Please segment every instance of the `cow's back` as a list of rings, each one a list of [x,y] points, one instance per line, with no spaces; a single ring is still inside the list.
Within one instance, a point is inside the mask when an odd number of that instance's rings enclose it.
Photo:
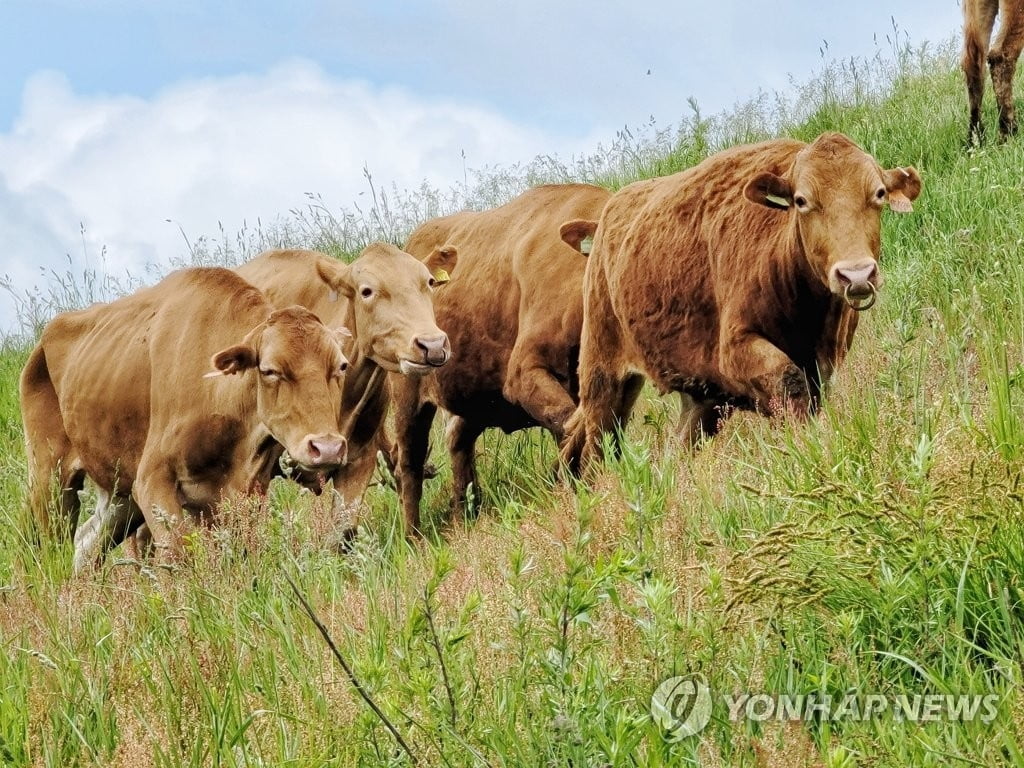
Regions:
[[[465,212],[435,219],[417,228],[410,237],[405,249],[421,260],[443,245],[455,245],[459,254],[459,265],[450,283],[437,292],[434,305],[438,325],[450,336],[452,352],[450,363],[432,375],[440,404],[453,412],[502,404],[502,389],[508,373],[509,358],[526,318],[523,311],[546,315],[550,346],[556,356],[577,345],[582,315],[582,278],[587,260],[560,241],[559,226],[570,219],[597,218],[610,193],[599,187],[582,184],[536,186],[504,206],[482,212]],[[496,420],[500,422],[503,415],[495,411]]]
[[[336,262],[320,252],[302,249],[270,250],[234,269],[236,273],[261,290],[271,304],[279,308],[295,304],[305,307],[318,316],[328,326],[339,326],[344,324],[349,300],[329,288],[318,272],[317,265],[323,262],[332,267]]]

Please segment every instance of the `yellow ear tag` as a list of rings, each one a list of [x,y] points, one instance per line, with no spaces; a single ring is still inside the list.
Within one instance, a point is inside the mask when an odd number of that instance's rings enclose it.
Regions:
[[[579,246],[580,252],[584,255],[589,255],[591,252],[593,244],[593,237],[589,236],[584,238],[580,242]]]
[[[764,199],[781,207],[786,208],[790,207],[790,202],[784,198],[776,195],[770,194],[766,194]]]
[[[435,271],[433,276],[436,284],[444,284],[450,281],[450,277],[448,272],[443,269],[439,269]]]

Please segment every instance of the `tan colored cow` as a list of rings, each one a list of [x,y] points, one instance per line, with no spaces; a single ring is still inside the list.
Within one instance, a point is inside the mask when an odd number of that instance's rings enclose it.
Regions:
[[[420,527],[419,509],[430,426],[438,406],[453,414],[446,433],[454,475],[453,509],[463,506],[471,482],[478,489],[474,467],[474,444],[484,429],[495,426],[508,432],[539,425],[561,438],[565,421],[575,408],[577,356],[582,315],[581,282],[586,261],[579,251],[611,193],[592,184],[545,185],[528,191],[507,204],[486,212],[465,212],[429,221],[411,233],[406,251],[422,259],[446,244],[459,249],[459,272],[435,299],[435,316],[452,338],[452,362],[430,378],[393,382],[401,497],[409,534]]]
[[[354,532],[359,504],[376,466],[377,450],[383,450],[390,461],[391,448],[383,429],[389,401],[386,372],[391,371],[397,380],[418,380],[421,375],[434,373],[448,362],[451,352],[448,337],[434,320],[434,286],[446,281],[459,259],[454,247],[432,249],[422,263],[394,246],[378,243],[368,247],[350,266],[317,252],[301,250],[268,251],[236,270],[265,293],[274,304],[298,303],[309,308],[329,324],[342,324],[353,332],[344,349],[351,362],[344,389],[342,412],[348,414],[344,433],[348,439],[348,462],[335,473],[335,515],[339,523],[337,546],[341,546]]]
[[[984,129],[981,119],[981,108],[985,85],[985,66],[987,61],[990,71],[999,111],[999,129],[1002,137],[1015,134],[1017,129],[1013,96],[1013,80],[1017,62],[1024,47],[1024,0],[963,0],[964,28],[964,47],[962,66],[966,80],[970,112],[968,143],[981,140]],[[1000,18],[1000,28],[994,42],[990,42],[997,14]]]
[[[584,282],[584,315],[580,363],[580,406],[569,421],[561,457],[576,472],[599,453],[602,435],[625,424],[645,377],[662,392],[680,392],[684,403],[682,430],[693,441],[717,431],[724,405],[803,415],[816,408],[822,387],[847,352],[857,325],[857,311],[871,307],[880,284],[881,213],[887,204],[894,211],[909,211],[922,186],[913,167],[883,170],[873,158],[840,133],[826,133],[811,144],[786,139],[730,148],[683,172],[627,185],[611,198],[600,219]]]
[[[218,268],[195,268],[176,271],[156,285],[110,303],[58,316],[47,325],[22,374],[19,386],[29,465],[30,504],[41,526],[66,535],[76,529],[79,508],[78,493],[88,476],[101,491],[100,512],[122,522],[106,528],[100,550],[116,545],[129,531],[129,494],[138,502],[158,554],[171,559],[181,553],[182,538],[196,518],[210,514],[223,497],[265,489],[284,449],[307,470],[325,471],[344,462],[347,450],[339,422],[342,380],[348,363],[342,352],[339,332],[324,326],[311,312],[298,306],[276,310],[260,292],[232,271]],[[58,520],[49,516],[54,483],[59,491]]]

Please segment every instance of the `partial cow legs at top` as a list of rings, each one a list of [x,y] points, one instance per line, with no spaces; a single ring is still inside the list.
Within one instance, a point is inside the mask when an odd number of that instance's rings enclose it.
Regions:
[[[1024,47],[1024,0],[964,0],[964,46],[961,64],[965,75],[969,107],[969,143],[979,143],[985,133],[981,114],[985,82],[985,65],[989,68],[999,112],[1000,137],[1005,138],[1016,133],[1017,124],[1013,99],[1013,80],[1017,62]],[[997,15],[999,19],[999,30],[993,42],[992,33]]]
[[[981,109],[985,85],[985,76],[986,60],[992,31],[998,8],[998,0],[964,0],[964,50],[961,64],[965,75],[969,106],[969,124],[968,143],[980,142],[985,132],[981,117]]]
[[[995,41],[988,53],[988,61],[999,111],[999,127],[1001,136],[1005,137],[1016,134],[1017,126],[1013,97],[1013,79],[1018,59],[1024,46],[1024,2],[1017,0],[1011,2],[1005,1],[1001,3],[1000,28]]]

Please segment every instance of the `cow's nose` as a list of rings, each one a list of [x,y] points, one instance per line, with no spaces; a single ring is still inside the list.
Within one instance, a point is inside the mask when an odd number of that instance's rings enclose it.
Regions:
[[[445,364],[449,357],[449,352],[448,337],[442,333],[437,335],[423,336],[417,336],[414,340],[414,344],[422,353],[424,362],[432,366],[440,366]]]
[[[874,260],[854,262],[840,262],[835,266],[834,271],[836,281],[844,295],[853,298],[864,298],[875,293],[878,273],[877,264]]]
[[[305,447],[309,460],[309,465],[314,467],[338,465],[344,463],[347,455],[347,441],[343,437],[335,435],[308,436]]]

